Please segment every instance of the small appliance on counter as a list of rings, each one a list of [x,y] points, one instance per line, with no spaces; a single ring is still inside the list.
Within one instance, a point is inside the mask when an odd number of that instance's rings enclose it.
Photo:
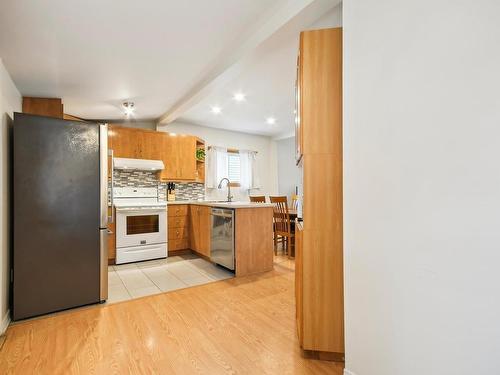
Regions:
[[[167,203],[158,201],[158,189],[154,188],[115,187],[113,197],[116,210],[116,264],[134,262],[167,257],[168,253],[167,246]]]
[[[168,183],[167,186],[167,201],[175,201],[175,183]]]

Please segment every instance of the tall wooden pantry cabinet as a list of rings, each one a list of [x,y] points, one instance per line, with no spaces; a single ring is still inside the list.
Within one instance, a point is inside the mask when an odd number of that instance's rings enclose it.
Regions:
[[[303,169],[303,222],[296,227],[296,305],[297,327],[300,344],[305,353],[318,358],[343,361],[344,357],[344,307],[343,284],[343,258],[342,151],[342,28],[334,28],[302,32],[300,36],[300,46],[297,71],[297,97],[296,154],[297,162]]]

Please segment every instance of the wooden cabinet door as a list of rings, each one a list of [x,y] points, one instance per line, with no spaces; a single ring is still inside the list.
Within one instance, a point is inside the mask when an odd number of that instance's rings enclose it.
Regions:
[[[192,136],[178,136],[177,139],[178,151],[177,155],[178,161],[178,178],[182,180],[195,180],[197,175],[196,160],[196,138]]]
[[[108,143],[113,146],[108,147],[113,150],[113,157],[130,158],[140,158],[140,144],[138,141],[137,130],[116,126],[110,126],[108,134]]]
[[[189,218],[190,223],[189,230],[190,248],[195,251],[199,252],[200,244],[200,238],[199,234],[200,228],[200,206],[194,205],[190,205],[189,208],[190,213]]]
[[[114,157],[131,158],[158,160],[162,160],[163,134],[159,132],[110,125],[108,135],[108,142],[109,148],[113,150]]]
[[[199,248],[198,252],[206,257],[210,257],[211,227],[211,207],[202,206],[200,207],[199,228]]]
[[[162,134],[158,132],[145,131],[141,133],[139,138],[140,142],[140,151],[141,159],[158,160],[162,160],[162,154],[163,138]]]
[[[165,181],[174,181],[178,179],[178,174],[177,151],[178,153],[177,144],[177,136],[173,135],[169,133],[162,133],[161,138],[161,159],[165,165],[165,169],[160,172],[160,180]]]

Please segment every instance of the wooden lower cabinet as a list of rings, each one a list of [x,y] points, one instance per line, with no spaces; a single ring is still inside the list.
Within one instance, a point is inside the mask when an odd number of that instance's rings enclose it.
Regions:
[[[211,207],[196,205],[191,205],[189,210],[190,212],[189,218],[190,226],[190,248],[194,251],[206,257],[210,257],[210,244],[211,222]]]
[[[174,251],[185,250],[189,248],[189,212],[188,205],[171,205],[168,209],[167,219],[168,247],[169,252]]]

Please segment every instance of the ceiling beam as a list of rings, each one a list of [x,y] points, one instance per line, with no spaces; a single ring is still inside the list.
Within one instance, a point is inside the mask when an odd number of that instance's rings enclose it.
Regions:
[[[244,66],[244,57],[250,55],[262,43],[303,13],[305,14],[304,19],[308,20],[317,18],[339,4],[341,0],[334,1],[330,0],[289,0],[280,7],[270,9],[266,17],[247,33],[230,46],[224,49],[217,59],[209,65],[204,76],[164,114],[157,120],[157,125],[164,125],[174,121],[199,102],[240,72]],[[297,22],[293,28],[298,28],[297,32],[301,30],[302,22]]]

